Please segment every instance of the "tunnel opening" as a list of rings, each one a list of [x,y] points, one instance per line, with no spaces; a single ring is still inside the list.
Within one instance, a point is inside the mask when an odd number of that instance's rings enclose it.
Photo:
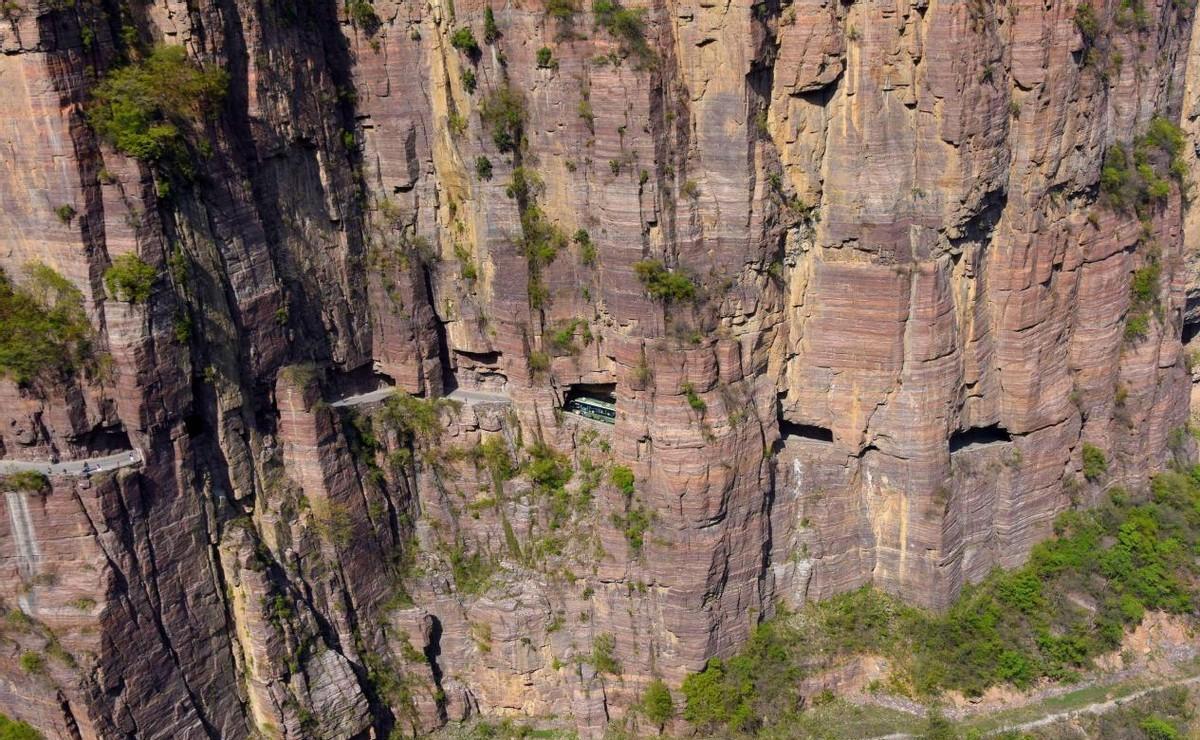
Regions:
[[[83,447],[87,449],[88,453],[101,456],[131,450],[132,446],[131,441],[125,429],[122,425],[96,427],[75,440]]]
[[[834,441],[831,429],[815,425],[796,423],[780,418],[780,435],[785,441],[791,439],[800,439],[830,444]]]
[[[329,382],[331,395],[335,398],[348,397],[372,392],[387,387],[395,387],[394,379],[371,364],[365,364],[346,372],[332,372]]]
[[[992,445],[1010,443],[1012,442],[1012,435],[999,424],[983,427],[974,427],[954,432],[949,439],[949,450],[951,454],[968,449],[973,449]]]
[[[604,423],[614,424],[616,416],[616,383],[600,384],[585,384],[581,383],[569,385],[565,391],[562,409],[566,412]]]
[[[452,362],[453,387],[468,390],[480,390],[494,392],[502,392],[507,386],[509,380],[501,368],[502,353],[495,351],[476,352],[455,348],[451,352]]]
[[[1200,322],[1188,322],[1184,324],[1182,334],[1182,343],[1186,345],[1192,342],[1192,341],[1200,331]]]
[[[207,422],[202,414],[198,413],[192,413],[184,416],[184,425],[187,436],[191,438],[195,438],[207,434],[209,427]]]

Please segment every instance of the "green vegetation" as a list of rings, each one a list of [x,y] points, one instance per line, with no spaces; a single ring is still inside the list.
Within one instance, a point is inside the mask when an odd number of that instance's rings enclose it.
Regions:
[[[0,270],[0,374],[24,385],[39,377],[60,378],[69,375],[89,356],[91,328],[83,309],[82,294],[70,282],[46,265],[33,262],[26,267],[27,280],[24,285],[14,285]]]
[[[536,63],[539,68],[555,68],[559,65],[553,60],[552,51],[549,47],[540,47],[536,53]]]
[[[470,28],[468,27],[463,27],[456,30],[451,36],[450,42],[453,47],[473,59],[480,55],[481,50]]]
[[[415,397],[398,389],[386,401],[377,418],[387,428],[394,429],[416,442],[431,444],[439,440],[443,430],[441,416],[443,410],[457,411],[462,404],[446,398],[424,399]]]
[[[1156,259],[1152,255],[1150,263],[1134,272],[1131,281],[1131,298],[1129,312],[1126,318],[1124,333],[1125,340],[1131,342],[1144,338],[1149,331],[1151,317],[1156,314],[1159,308],[1158,298],[1161,268]]]
[[[621,667],[614,657],[615,639],[611,633],[600,633],[594,638],[591,662],[597,672],[619,675],[621,671]]]
[[[486,126],[491,129],[494,143],[501,152],[514,152],[522,146],[523,138],[522,130],[525,117],[525,104],[520,92],[506,84],[492,91],[482,102],[480,108],[481,119]]]
[[[481,155],[476,158],[475,166],[477,176],[483,180],[491,180],[493,173],[493,165],[488,157]]]
[[[153,285],[158,274],[155,268],[142,260],[136,254],[123,254],[114,259],[111,266],[104,272],[104,282],[108,292],[114,299],[135,304],[147,302],[150,298]]]
[[[627,466],[620,465],[613,467],[610,473],[610,479],[613,485],[623,494],[626,499],[631,499],[635,492],[635,479],[633,471]]]
[[[159,165],[172,172],[191,178],[195,170],[186,142],[186,133],[217,111],[226,93],[229,79],[225,71],[217,67],[205,68],[188,59],[182,46],[159,46],[141,61],[111,71],[95,89],[87,115],[96,132],[123,153]]]
[[[1089,2],[1084,2],[1076,7],[1074,20],[1077,27],[1087,44],[1093,44],[1099,34],[1099,21],[1096,15],[1095,10]]]
[[[571,499],[566,487],[575,474],[569,460],[565,456],[539,441],[529,448],[529,457],[524,466],[524,472],[533,485],[533,489],[538,498],[548,503],[550,529],[559,529],[567,522],[571,509]]]
[[[590,132],[594,133],[595,116],[586,90],[584,96],[578,104],[577,111],[579,118],[583,119]]]
[[[645,535],[653,522],[653,515],[646,509],[639,504],[627,502],[627,509],[624,514],[612,513],[612,524],[621,531],[625,538],[630,551],[636,556],[640,555],[644,545]]]
[[[26,651],[21,654],[19,661],[21,669],[26,673],[37,675],[45,673],[46,669],[46,661],[45,656],[38,652]]]
[[[517,474],[518,470],[509,451],[508,446],[503,437],[490,437],[483,441],[475,448],[474,455],[477,463],[485,467],[492,474],[494,490],[498,497],[502,490],[503,482],[512,478]]]
[[[703,413],[707,408],[706,403],[696,392],[692,383],[688,382],[684,382],[681,386],[681,392],[684,394],[691,409],[699,413]]]
[[[485,8],[484,15],[484,41],[488,44],[493,44],[501,36],[491,7],[490,5]]]
[[[45,474],[35,471],[19,471],[0,477],[0,490],[11,491],[20,491],[43,494],[51,492],[51,485],[49,479]]]
[[[3,715],[0,715],[0,740],[42,740],[43,736],[31,726],[24,722],[13,720]]]
[[[1082,449],[1083,471],[1084,476],[1088,481],[1096,482],[1107,472],[1108,466],[1105,454],[1101,449],[1088,443],[1084,443]]]
[[[531,307],[537,309],[544,307],[550,297],[542,278],[543,271],[568,244],[567,236],[557,225],[549,221],[534,200],[541,191],[542,183],[537,174],[520,166],[514,172],[507,192],[518,200],[522,233],[520,247],[527,260],[528,282],[528,293]]]
[[[468,93],[474,93],[477,87],[477,78],[473,69],[465,68],[461,71],[460,78],[464,87]]]
[[[569,25],[574,21],[574,17],[578,12],[578,8],[574,0],[547,0],[545,8],[548,16],[553,18],[563,24]]]
[[[623,8],[616,0],[593,0],[593,12],[596,25],[602,27],[620,42],[622,53],[627,55],[632,53],[637,56],[644,62],[648,62],[654,57],[645,37],[644,11]]]
[[[528,363],[530,373],[536,376],[544,373],[549,370],[550,364],[550,357],[545,351],[530,351]]]
[[[634,473],[627,466],[614,466],[610,472],[610,482],[621,492],[624,502],[624,513],[612,513],[611,520],[616,528],[622,531],[631,552],[636,556],[640,555],[644,545],[645,534],[653,523],[654,515],[633,498],[636,490]]]
[[[580,261],[586,266],[594,266],[597,258],[597,250],[587,231],[581,228],[576,231],[573,237],[574,243],[579,247]]]
[[[660,729],[674,716],[675,710],[671,694],[666,684],[662,680],[656,679],[648,685],[642,698],[641,709],[647,719]]]
[[[1055,523],[1056,538],[1036,545],[1026,566],[1013,571],[996,571],[978,585],[968,587],[944,615],[912,608],[866,588],[806,607],[800,614],[780,614],[758,626],[742,653],[727,661],[714,660],[684,682],[685,718],[704,729],[744,732],[780,730],[795,719],[798,679],[855,653],[884,654],[893,664],[890,688],[919,697],[931,697],[950,688],[975,697],[989,687],[1006,682],[1024,688],[1043,676],[1055,681],[1071,680],[1097,657],[1118,647],[1125,631],[1137,624],[1148,609],[1190,615],[1197,605],[1197,555],[1200,551],[1200,468],[1166,473],[1157,476],[1141,501],[1119,489],[1097,510],[1064,512]]]
[[[1157,300],[1161,270],[1160,266],[1155,262],[1135,271],[1131,283],[1131,289],[1135,304],[1151,304]]]
[[[668,270],[660,260],[646,260],[637,262],[634,266],[637,277],[650,296],[668,303],[689,301],[695,298],[696,287],[691,278],[680,272]]]
[[[1136,139],[1129,147],[1115,142],[1106,153],[1100,179],[1100,188],[1104,201],[1115,210],[1135,209],[1140,217],[1145,217],[1149,207],[1165,200],[1171,193],[1171,179],[1182,181],[1187,167],[1179,156],[1184,144],[1183,132],[1177,126],[1165,118],[1156,115],[1150,122],[1145,133]]]
[[[347,13],[353,24],[358,28],[370,35],[378,30],[382,23],[373,6],[369,0],[347,0]]]
[[[468,553],[460,543],[450,550],[448,557],[450,562],[452,575],[457,591],[464,595],[478,595],[484,593],[491,584],[491,578],[497,569],[496,564],[477,550]]]
[[[590,329],[586,320],[582,319],[574,319],[559,323],[547,337],[550,349],[557,355],[579,354],[580,348],[575,340],[578,333],[585,345],[589,345],[593,339]]]
[[[73,219],[77,215],[75,209],[70,204],[64,204],[55,209],[56,217],[64,224],[70,224]]]

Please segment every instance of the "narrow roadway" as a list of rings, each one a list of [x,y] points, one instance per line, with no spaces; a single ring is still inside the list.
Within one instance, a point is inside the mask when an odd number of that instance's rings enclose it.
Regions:
[[[140,464],[143,459],[138,451],[123,451],[117,453],[101,457],[59,462],[14,460],[0,460],[0,474],[8,474],[20,472],[36,472],[48,475],[77,475],[108,471]]]
[[[447,398],[467,404],[490,403],[510,403],[511,399],[506,394],[493,392],[458,388],[448,394]],[[337,408],[351,407],[380,402],[384,401],[395,392],[395,388],[389,386],[365,393],[347,397],[331,402],[329,406]]]
[[[143,461],[140,451],[127,450],[101,457],[58,462],[15,460],[0,460],[0,475],[22,472],[34,472],[56,476],[75,476],[110,471],[139,464]],[[478,390],[456,389],[447,397],[466,404],[493,403],[510,403],[509,397],[505,394]],[[393,387],[385,387],[373,391],[344,398],[331,403],[331,407],[349,407],[382,402],[396,391]]]
[[[507,404],[511,403],[511,399],[507,394],[478,390],[474,390],[457,388],[448,395],[448,398],[468,404],[489,403],[503,403]]]

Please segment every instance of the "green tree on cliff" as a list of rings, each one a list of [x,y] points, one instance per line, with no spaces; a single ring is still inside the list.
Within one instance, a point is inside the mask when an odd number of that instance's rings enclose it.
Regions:
[[[111,71],[93,92],[93,100],[88,109],[88,119],[98,134],[121,152],[146,161],[163,165],[189,176],[193,171],[185,142],[186,132],[216,112],[226,93],[229,78],[224,70],[213,67],[206,68],[187,58],[185,50],[178,46],[159,46],[144,60]]]
[[[26,269],[26,280],[20,285],[15,284],[0,270],[0,374],[24,384],[40,377],[69,375],[87,357],[90,347],[90,325],[84,312],[81,293],[70,282],[46,265],[32,262]]]

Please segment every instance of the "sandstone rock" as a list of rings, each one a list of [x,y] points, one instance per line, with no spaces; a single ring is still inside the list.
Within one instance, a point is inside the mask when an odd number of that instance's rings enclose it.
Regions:
[[[1117,24],[1118,2],[1093,2],[1101,33],[1083,37],[1071,2],[954,3],[800,0],[775,13],[759,3],[643,5],[648,55],[579,14],[572,24],[547,17],[543,5],[493,7],[500,37],[483,42],[483,0],[431,6],[376,1],[373,20],[338,4],[158,4],[133,21],[139,32],[229,71],[230,91],[219,115],[188,128],[200,176],[183,184],[97,140],[84,113],[90,89],[122,57],[104,8],[25,7],[0,28],[0,143],[0,267],[12,276],[36,258],[80,288],[106,370],[24,388],[0,378],[0,457],[73,460],[124,445],[144,452],[145,465],[113,476],[55,480],[48,495],[6,489],[0,521],[0,599],[30,618],[0,650],[0,709],[57,737],[350,737],[361,732],[424,732],[470,716],[569,715],[583,737],[600,737],[654,676],[674,686],[712,657],[730,655],[779,599],[793,605],[869,583],[936,608],[994,567],[1019,565],[1059,512],[1189,455],[1187,338],[1195,326],[1195,213],[1176,191],[1140,219],[1103,201],[1096,186],[1107,147],[1136,138],[1155,114],[1182,122],[1194,161],[1196,52],[1192,13],[1169,0],[1146,0],[1147,30]],[[456,386],[508,397],[388,420],[373,406],[329,407],[343,390],[382,382],[429,401]],[[135,252],[160,273],[144,306],[107,297],[102,275],[114,257]],[[503,151],[482,109],[502,87],[519,93],[522,142]],[[693,281],[696,301],[650,296],[634,265],[648,258]],[[1160,269],[1144,336],[1127,336],[1134,271]],[[562,414],[567,397],[613,393],[613,426]],[[559,486],[550,467],[515,469],[539,442],[565,456],[572,480]],[[1111,474],[1101,485],[1079,483],[1083,441],[1106,450]],[[482,45],[475,59],[452,47],[451,34],[468,26]],[[20,653],[53,652],[44,676],[21,672]],[[634,473],[632,492],[612,482],[617,465]],[[543,226],[554,257],[527,247]],[[525,194],[510,186],[518,171],[540,181]]]

